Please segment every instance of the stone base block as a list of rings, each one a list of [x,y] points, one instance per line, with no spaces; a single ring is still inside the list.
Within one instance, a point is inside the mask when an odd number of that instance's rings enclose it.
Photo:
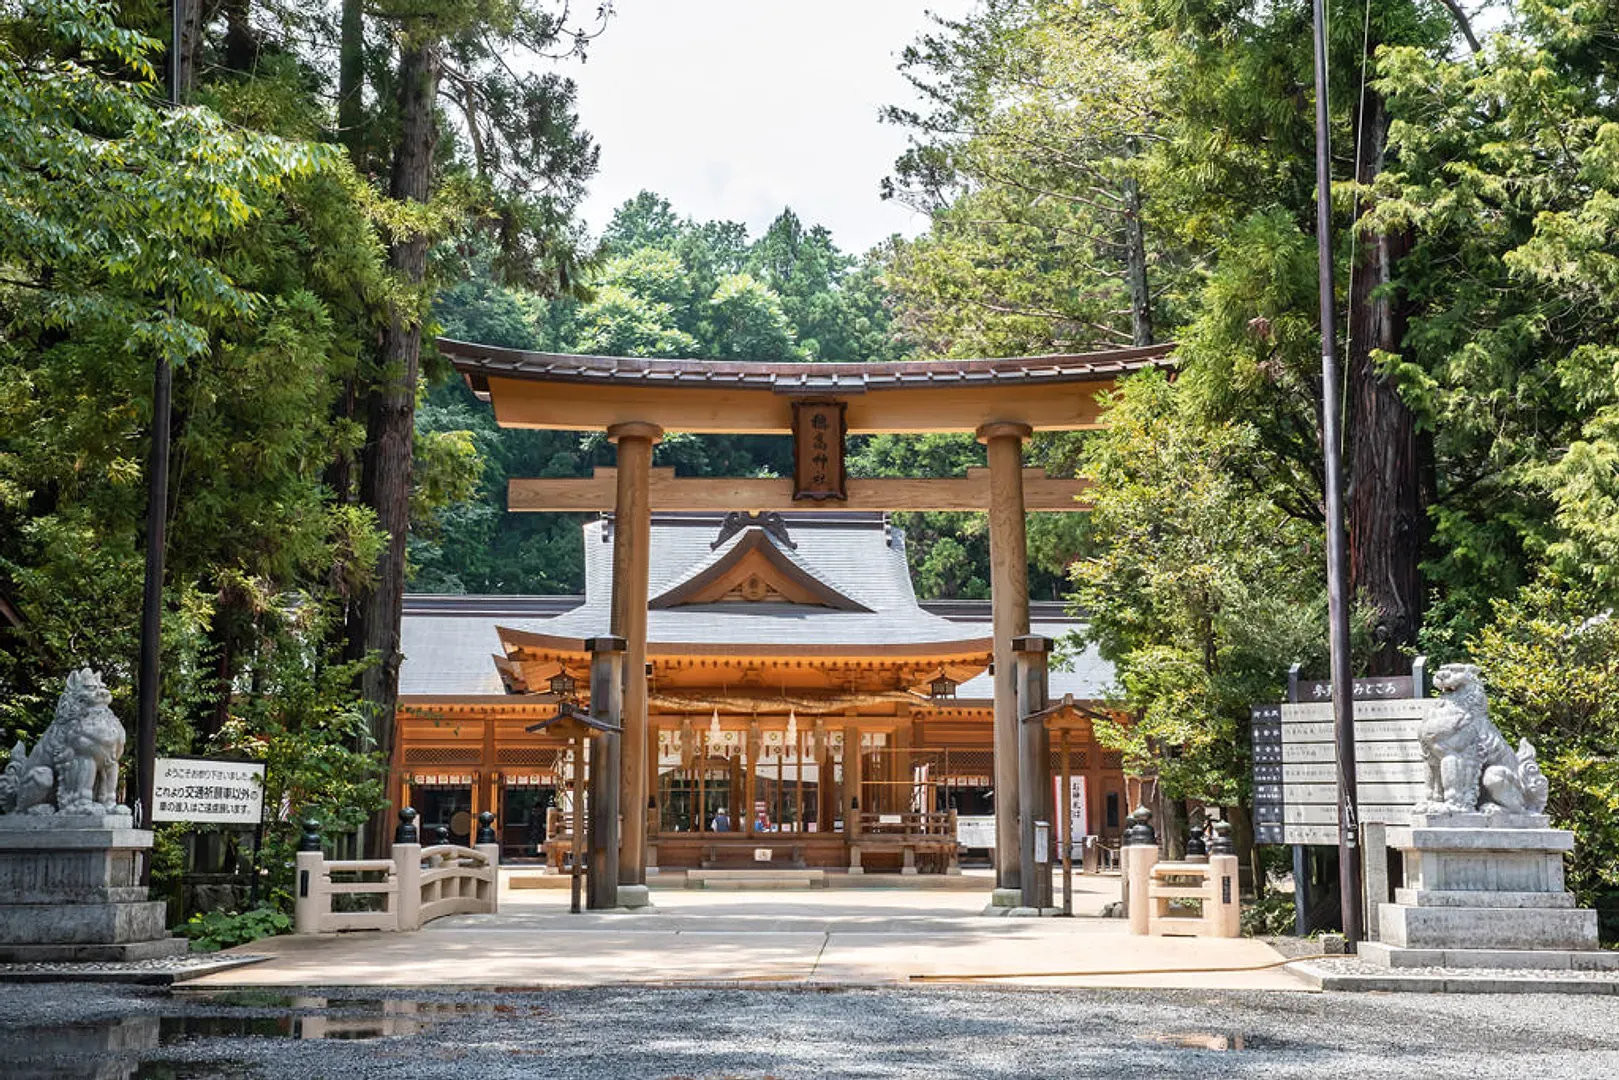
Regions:
[[[124,963],[149,960],[167,959],[184,955],[189,951],[189,942],[179,938],[163,938],[156,940],[131,942],[119,944],[71,943],[47,944],[0,944],[0,963],[54,963],[75,962],[98,963]]]
[[[1411,825],[1407,826],[1389,826],[1388,845],[1405,850],[1455,852],[1567,852],[1573,849],[1574,837],[1571,831],[1547,828],[1485,827],[1477,828],[1458,828]]]
[[[1366,961],[1394,969],[1427,968],[1602,971],[1619,971],[1619,952],[1607,950],[1499,949],[1438,949],[1404,948],[1381,942],[1366,942],[1359,946],[1358,955]]]
[[[1490,828],[1545,829],[1549,827],[1549,815],[1541,814],[1497,812],[1497,813],[1474,812],[1448,812],[1412,813],[1409,824],[1413,826],[1432,828],[1468,828],[1473,829]]]
[[[166,905],[159,901],[137,903],[77,904],[48,905],[36,904],[0,904],[0,945],[107,944],[119,945],[167,938]]]
[[[1385,945],[1431,949],[1472,948],[1516,950],[1593,950],[1598,948],[1597,917],[1592,909],[1419,907],[1385,903],[1379,906],[1381,941]]]
[[[635,884],[619,884],[618,889],[618,898],[620,906],[630,909],[650,908],[652,905],[648,886]]]
[[[1567,909],[1576,906],[1573,894],[1566,892],[1528,892],[1469,890],[1437,890],[1400,887],[1394,890],[1395,904],[1420,907],[1485,908],[1538,908]]]
[[[1018,888],[997,888],[992,891],[991,900],[991,906],[1002,908],[1012,908],[1021,906],[1022,900],[1022,891]]]

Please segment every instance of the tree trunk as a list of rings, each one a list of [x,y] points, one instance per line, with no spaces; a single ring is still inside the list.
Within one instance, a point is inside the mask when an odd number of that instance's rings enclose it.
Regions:
[[[1123,186],[1125,203],[1126,269],[1132,320],[1132,339],[1135,346],[1153,345],[1152,303],[1148,286],[1147,265],[1139,186],[1135,180],[1125,180]]]
[[[1238,804],[1227,809],[1227,820],[1231,826],[1231,836],[1239,862],[1239,893],[1245,898],[1263,898],[1266,884],[1258,847],[1255,842],[1252,811],[1248,805]]]
[[[1173,798],[1164,793],[1161,782],[1158,787],[1160,834],[1160,845],[1166,861],[1177,861],[1184,858],[1189,832],[1189,818],[1185,801],[1179,798]]]
[[[1408,300],[1391,286],[1399,261],[1411,248],[1410,233],[1358,237],[1350,294],[1346,405],[1349,413],[1347,520],[1351,593],[1374,610],[1374,652],[1370,660],[1371,674],[1392,674],[1405,670],[1409,662],[1401,648],[1414,645],[1421,622],[1424,596],[1420,566],[1427,525],[1421,450],[1415,416],[1387,378],[1378,373],[1372,352],[1399,353],[1408,324]],[[1383,167],[1389,119],[1382,96],[1368,92],[1365,110],[1360,117],[1360,153],[1356,165],[1357,180],[1367,185]]]
[[[364,99],[363,95],[364,73],[364,21],[361,0],[343,0],[340,15],[337,121],[339,141],[348,149],[355,168],[363,174],[368,170],[363,136],[364,124]]]
[[[251,0],[222,0],[221,9],[225,19],[224,60],[227,70],[239,73],[250,73],[256,65],[260,48],[258,39],[252,30],[250,22]]]
[[[197,61],[201,51],[202,40],[203,7],[202,0],[172,0],[179,5],[180,25],[178,86],[178,97],[181,102],[187,101],[195,84]]]
[[[390,307],[381,342],[379,375],[367,401],[368,427],[359,490],[361,503],[372,508],[389,539],[370,592],[359,599],[348,637],[349,648],[359,655],[379,658],[361,677],[361,692],[371,713],[375,749],[391,762],[400,660],[399,639],[405,579],[413,457],[414,414],[422,337],[421,307],[414,297],[425,277],[427,238],[417,233],[396,236],[389,250],[390,267],[408,289],[404,299]],[[433,38],[407,41],[400,57],[398,106],[400,125],[390,185],[390,196],[402,202],[426,203],[431,188],[433,151],[437,136],[434,107],[441,68],[441,42]],[[374,854],[386,849],[390,819],[386,807],[373,822],[368,842]]]

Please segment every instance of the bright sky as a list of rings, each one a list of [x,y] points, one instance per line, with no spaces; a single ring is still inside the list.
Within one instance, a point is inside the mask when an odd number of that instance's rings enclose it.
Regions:
[[[807,224],[827,225],[841,249],[859,254],[896,231],[914,236],[926,223],[903,206],[879,199],[879,184],[905,146],[904,131],[877,120],[882,105],[914,103],[912,92],[896,70],[898,53],[927,26],[927,11],[958,18],[971,9],[974,0],[615,0],[616,14],[584,65],[567,65],[578,85],[581,120],[601,145],[601,167],[582,211],[592,231],[600,231],[618,205],[645,187],[668,197],[679,213],[697,218],[741,220],[755,237],[787,205]]]

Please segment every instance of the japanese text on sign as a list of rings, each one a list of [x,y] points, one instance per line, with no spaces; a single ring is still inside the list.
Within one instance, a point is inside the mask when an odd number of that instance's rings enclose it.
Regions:
[[[158,758],[155,764],[153,821],[256,825],[262,820],[265,765],[261,763],[178,758]]]
[[[842,402],[798,401],[793,404],[794,471],[794,500],[846,499],[846,471],[844,462],[845,406]]]

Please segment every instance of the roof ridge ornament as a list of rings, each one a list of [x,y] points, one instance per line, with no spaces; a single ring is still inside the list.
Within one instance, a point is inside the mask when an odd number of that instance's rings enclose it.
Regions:
[[[780,512],[768,511],[758,513],[747,511],[733,511],[727,513],[722,522],[718,536],[710,545],[710,550],[716,550],[735,535],[751,527],[759,528],[791,550],[797,550],[797,544],[790,537],[785,519]]]

